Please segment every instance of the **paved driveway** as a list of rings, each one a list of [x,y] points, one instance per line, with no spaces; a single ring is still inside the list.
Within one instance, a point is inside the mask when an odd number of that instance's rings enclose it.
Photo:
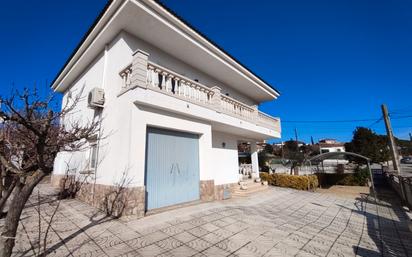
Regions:
[[[66,200],[61,202],[47,239],[47,246],[50,256],[220,256],[390,256],[405,256],[412,255],[412,235],[408,228],[407,219],[403,210],[389,202],[381,202],[377,205],[364,199],[356,199],[340,198],[329,194],[313,193],[272,187],[270,190],[245,199],[235,199],[219,202],[207,203],[178,209],[135,220],[111,220],[87,205],[75,200]],[[38,246],[38,224],[37,205],[26,208],[22,218],[15,256],[33,256]],[[56,202],[47,203],[47,196],[41,206],[43,234],[46,226],[47,217],[52,215]],[[47,193],[48,187],[42,184],[42,191]],[[36,196],[31,201],[35,202]]]

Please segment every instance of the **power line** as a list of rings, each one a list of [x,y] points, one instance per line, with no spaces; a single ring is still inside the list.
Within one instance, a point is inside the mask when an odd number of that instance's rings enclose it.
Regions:
[[[368,128],[372,128],[373,126],[377,124],[384,119],[382,118],[384,117],[382,117],[378,119],[374,122],[368,126]]]
[[[390,119],[398,119],[411,118],[412,116],[412,115],[406,115],[396,116],[388,115],[392,118]]]
[[[381,117],[377,119],[369,118],[371,119],[358,119],[338,120],[281,120],[282,123],[344,123],[363,122],[371,121],[375,122],[370,125],[372,125],[376,122],[377,123],[382,120],[382,117]],[[412,115],[402,115],[398,116],[391,116],[391,119],[397,119],[412,118]]]

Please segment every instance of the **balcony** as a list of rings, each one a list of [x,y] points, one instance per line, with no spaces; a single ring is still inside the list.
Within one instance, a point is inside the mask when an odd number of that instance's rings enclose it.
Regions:
[[[280,132],[280,119],[273,117],[258,110],[256,106],[250,106],[226,95],[222,94],[220,87],[209,87],[198,82],[183,76],[169,69],[149,61],[142,61],[141,57],[137,56],[132,63],[122,70],[119,74],[123,80],[122,91],[124,92],[138,86],[148,89],[201,106],[214,110],[217,112],[226,114],[240,119],[275,131]]]

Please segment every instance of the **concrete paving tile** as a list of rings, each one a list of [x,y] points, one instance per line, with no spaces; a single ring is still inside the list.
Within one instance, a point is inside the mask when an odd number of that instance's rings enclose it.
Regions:
[[[227,238],[233,235],[234,233],[230,231],[223,229],[219,229],[212,232],[212,233],[222,238]]]
[[[133,249],[139,249],[149,245],[150,244],[146,239],[145,237],[137,237],[139,238],[135,238],[125,241],[125,243],[126,243]]]
[[[157,231],[152,233],[145,236],[141,238],[143,238],[145,239],[147,244],[151,244],[160,241],[169,237],[167,234],[160,231]]]
[[[202,224],[201,228],[209,232],[212,232],[220,228],[210,223],[207,223],[203,225]]]
[[[167,253],[169,253],[173,255],[173,256],[180,257],[196,256],[203,257],[204,255],[195,251],[195,250],[185,245],[183,245],[179,247],[174,249]]]
[[[163,229],[161,231],[169,235],[170,236],[172,236],[180,233],[184,231],[184,229],[177,227],[179,226],[174,225],[172,226],[170,226]]]
[[[229,239],[224,239],[226,240],[221,241],[216,244],[216,246],[230,253],[232,253],[236,251],[242,247],[246,244],[246,242],[242,242],[242,243],[235,242]]]
[[[207,256],[212,256],[219,257],[228,256],[230,253],[218,247],[214,246],[212,246],[201,253]]]
[[[182,223],[175,226],[179,229],[186,230],[186,231],[191,229],[195,227],[196,227],[196,226],[188,222],[183,222],[185,223]]]
[[[203,236],[202,239],[207,241],[212,244],[215,244],[227,238],[216,234],[214,234],[213,232]]]
[[[187,243],[186,244],[186,245],[199,252],[200,252],[212,246],[212,244],[202,239],[198,238],[196,239],[191,241]]]
[[[193,235],[197,237],[201,237],[209,233],[210,232],[200,227],[195,227],[187,231],[188,232]]]
[[[182,243],[186,243],[191,241],[197,238],[193,235],[185,231],[185,232],[180,233],[173,236],[173,238],[174,238],[182,242]]]
[[[157,245],[162,248],[166,250],[171,250],[181,246],[183,243],[173,238],[169,238],[171,237],[164,239],[155,243]]]
[[[119,256],[127,253],[128,255],[131,251],[135,252],[134,250],[130,248],[131,247],[124,243],[122,243],[109,247],[101,249],[109,256]]]
[[[136,250],[138,254],[139,254],[142,256],[146,256],[150,257],[152,256],[156,256],[165,252],[167,251],[163,249],[155,244],[153,244],[148,246]]]

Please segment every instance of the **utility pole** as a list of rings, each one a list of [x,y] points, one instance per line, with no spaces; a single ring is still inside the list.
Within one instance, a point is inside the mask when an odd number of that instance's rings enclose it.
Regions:
[[[295,138],[297,150],[298,152],[299,150],[298,135],[298,133],[296,127],[295,130]]]
[[[410,140],[412,143],[412,134],[410,133],[409,134]]]
[[[382,107],[383,118],[385,123],[387,135],[389,140],[390,147],[393,163],[393,167],[397,172],[399,176],[400,174],[400,167],[398,153],[395,141],[393,135],[393,133],[389,117],[388,112],[387,106],[384,104],[382,104],[381,109]]]

